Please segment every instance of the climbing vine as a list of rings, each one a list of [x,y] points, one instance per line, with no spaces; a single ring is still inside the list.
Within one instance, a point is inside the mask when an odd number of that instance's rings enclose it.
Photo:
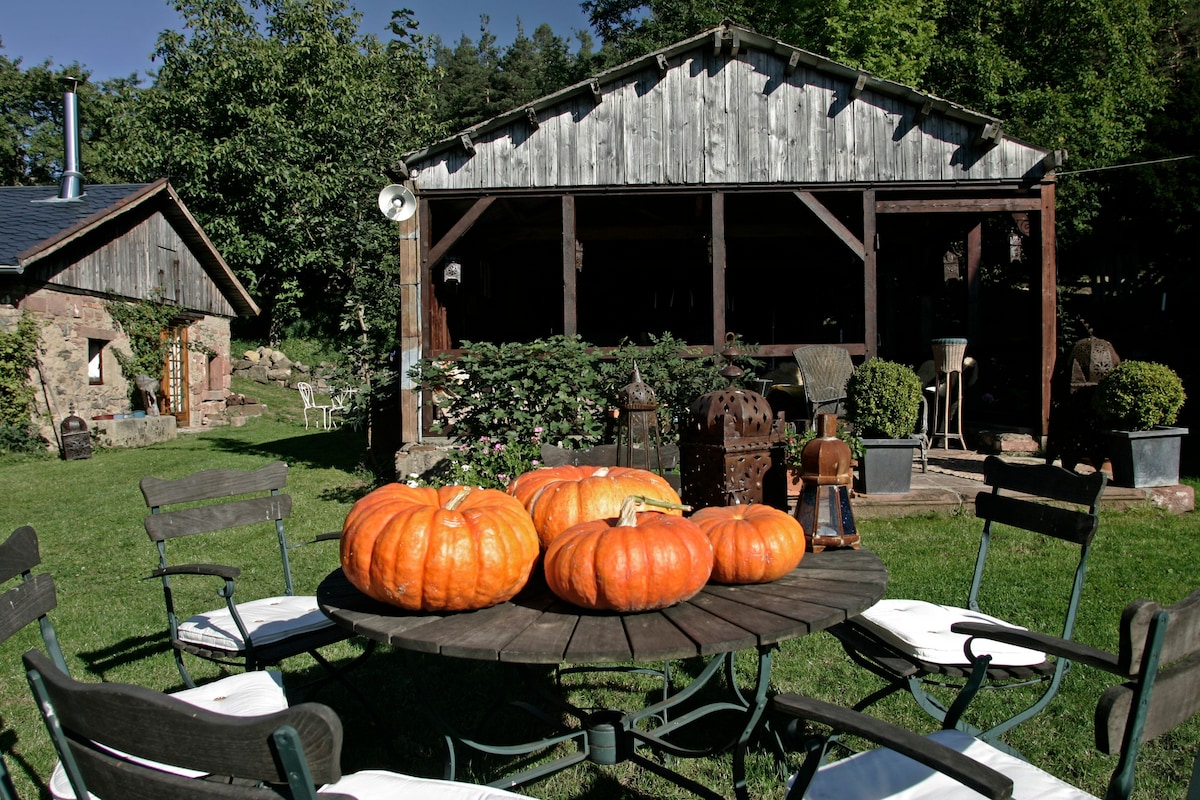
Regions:
[[[36,393],[35,388],[29,377],[29,370],[36,366],[41,326],[32,313],[25,311],[12,331],[0,331],[0,452],[11,450],[27,450],[40,448],[41,444],[31,424],[31,412]]]
[[[105,309],[118,327],[123,331],[128,339],[129,353],[114,347],[113,353],[126,379],[132,382],[136,376],[144,374],[157,379],[162,373],[168,348],[162,332],[173,325],[176,315],[176,309],[159,302],[159,294],[149,298],[135,301],[106,301]]]

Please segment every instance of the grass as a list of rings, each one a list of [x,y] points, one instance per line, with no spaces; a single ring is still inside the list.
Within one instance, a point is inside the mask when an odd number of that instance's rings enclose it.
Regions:
[[[360,435],[350,430],[304,430],[295,391],[241,384],[234,388],[267,403],[268,412],[239,428],[225,427],[140,449],[98,451],[89,461],[0,460],[0,483],[8,492],[0,514],[0,536],[26,523],[35,526],[41,539],[43,569],[55,574],[60,604],[52,615],[73,674],[82,679],[132,682],[168,691],[180,685],[165,639],[160,584],[144,579],[155,564],[155,552],[141,525],[146,510],[136,484],[142,476],[177,477],[205,468],[253,468],[275,458],[287,461],[295,511],[288,530],[295,543],[338,528],[354,501],[372,487]],[[460,725],[473,721],[477,709],[490,707],[518,677],[491,664],[435,658],[382,648],[351,678],[369,694],[385,737],[353,695],[334,685],[315,698],[336,708],[346,724],[344,765],[349,770],[380,766],[440,777],[443,752],[440,738],[424,721],[419,700],[426,697],[450,698],[445,712]],[[1112,650],[1121,608],[1136,596],[1172,603],[1194,589],[1200,556],[1200,516],[1141,511],[1105,513],[1092,555],[1077,631],[1078,640]],[[883,558],[891,573],[888,594],[962,603],[978,534],[978,521],[967,515],[862,521],[863,541]],[[1072,670],[1052,708],[1008,735],[1008,742],[1053,773],[1100,795],[1115,760],[1095,753],[1090,725],[1096,698],[1108,682],[1105,675],[1080,667]],[[0,745],[22,798],[41,797],[55,757],[21,674],[20,653],[38,644],[37,631],[27,630],[0,646]],[[786,643],[774,657],[773,690],[800,692],[839,702],[860,698],[879,684],[848,660],[831,636],[819,634]],[[1037,627],[1052,616],[1049,607],[1067,594],[1066,584],[1049,574],[1070,556],[1058,547],[999,542],[998,572],[990,576],[999,614],[1032,600],[1032,617],[1017,620]],[[544,798],[630,798],[687,797],[687,793],[626,763],[608,767],[581,765],[520,790]],[[1193,720],[1175,733],[1145,747],[1139,765],[1137,798],[1181,797],[1200,738],[1200,722]],[[249,594],[277,591],[272,536],[250,532],[236,536],[227,561],[246,567],[239,590]],[[567,684],[570,699],[577,704],[619,707],[640,704],[655,688],[642,677],[576,677]],[[298,589],[309,592],[338,563],[335,546],[299,548],[292,562]],[[678,769],[709,786],[728,786],[728,757],[676,762]],[[751,758],[751,794],[762,799],[783,796],[769,756]],[[914,729],[931,729],[910,700],[894,697],[876,707],[877,714]],[[491,734],[518,735],[527,721],[503,714],[484,720]],[[315,664],[302,658],[285,664],[289,686],[316,675]],[[493,779],[502,765],[480,760],[466,765],[467,778]],[[204,584],[191,599],[211,606],[215,587]],[[359,646],[349,642],[334,654],[350,658]],[[989,698],[975,711],[1001,714]],[[197,669],[201,679],[219,675],[213,666]],[[698,667],[683,661],[674,667],[685,675]],[[752,666],[739,656],[740,672]]]

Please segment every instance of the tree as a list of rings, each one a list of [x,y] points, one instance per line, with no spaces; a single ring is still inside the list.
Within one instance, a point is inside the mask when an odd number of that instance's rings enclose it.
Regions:
[[[342,0],[174,0],[188,32],[168,31],[161,35],[155,56],[163,63],[154,86],[142,93],[136,114],[120,118],[120,135],[126,146],[112,157],[114,170],[135,181],[168,175],[228,262],[264,306],[272,340],[290,332],[334,335],[342,327],[390,340],[394,329],[394,229],[377,211],[375,200],[385,171],[405,148],[429,142],[438,132],[426,112],[433,99],[428,46],[408,12],[396,12],[391,25],[395,38],[387,45],[357,31],[361,18]]]

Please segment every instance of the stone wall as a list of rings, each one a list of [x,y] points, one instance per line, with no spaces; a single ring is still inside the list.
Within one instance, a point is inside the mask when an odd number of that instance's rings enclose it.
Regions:
[[[311,367],[300,362],[291,360],[283,351],[264,346],[252,350],[248,350],[241,354],[241,358],[232,364],[232,374],[262,384],[273,384],[288,388],[295,388],[297,383],[306,382],[311,383],[318,394],[327,393],[331,387],[330,378],[334,371],[334,365],[323,363],[315,367]]]

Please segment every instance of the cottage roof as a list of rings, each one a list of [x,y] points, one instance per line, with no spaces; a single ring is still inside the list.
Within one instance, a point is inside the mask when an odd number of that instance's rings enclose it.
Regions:
[[[239,314],[258,315],[259,308],[165,178],[148,184],[86,185],[81,196],[66,200],[59,199],[56,186],[0,187],[0,274],[21,275],[31,266],[121,215],[150,203],[165,216],[191,249],[209,277]]]

